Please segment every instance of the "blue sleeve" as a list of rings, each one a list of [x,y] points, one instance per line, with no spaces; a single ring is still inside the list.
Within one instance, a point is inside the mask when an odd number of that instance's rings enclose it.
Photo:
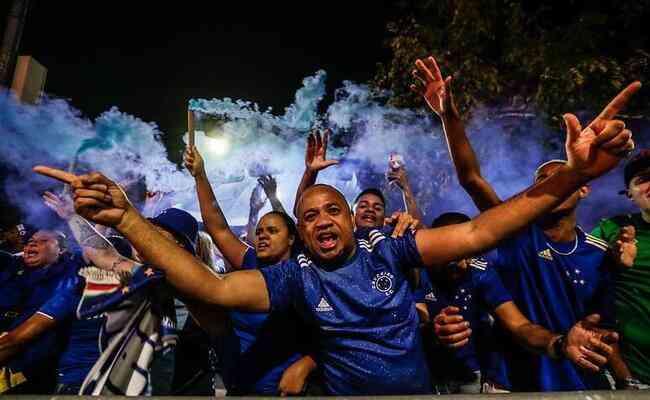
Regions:
[[[505,302],[512,301],[512,297],[508,290],[504,286],[497,272],[494,268],[488,267],[483,271],[476,271],[476,280],[478,291],[481,295],[482,299],[481,300],[488,306],[490,311],[492,311]]]
[[[245,252],[241,268],[243,270],[258,269],[259,266],[257,257],[255,249],[251,247],[249,247]]]
[[[270,311],[284,310],[290,308],[298,301],[302,299],[303,294],[301,293],[302,283],[300,267],[295,262],[289,261],[285,261],[275,265],[259,269],[265,280],[270,300]]]
[[[75,273],[70,274],[61,280],[54,292],[54,296],[42,305],[37,312],[45,315],[57,321],[61,321],[74,316],[77,307],[81,299],[83,288],[83,279]]]
[[[402,237],[394,239],[392,238],[383,239],[389,241],[389,245],[393,256],[397,258],[401,266],[411,268],[424,268],[421,256],[417,248],[414,234],[409,229]],[[373,238],[371,233],[371,242]]]

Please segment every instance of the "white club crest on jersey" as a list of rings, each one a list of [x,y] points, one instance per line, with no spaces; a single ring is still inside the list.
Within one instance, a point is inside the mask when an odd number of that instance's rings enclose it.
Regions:
[[[389,272],[384,271],[376,275],[375,276],[372,281],[372,287],[382,293],[388,296],[394,293],[394,276]]]

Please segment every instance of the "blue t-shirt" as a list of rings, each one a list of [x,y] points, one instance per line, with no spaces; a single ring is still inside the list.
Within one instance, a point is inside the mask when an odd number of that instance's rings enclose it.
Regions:
[[[431,392],[430,379],[423,351],[414,299],[402,268],[423,265],[413,236],[410,232],[400,239],[389,239],[378,231],[373,231],[367,240],[358,240],[354,255],[339,267],[326,269],[317,265],[304,254],[271,268],[260,269],[266,281],[273,312],[294,307],[307,323],[319,329],[319,365],[322,369],[326,390],[333,395],[361,395],[422,394]]]
[[[556,333],[566,334],[574,324],[593,313],[599,313],[603,319],[603,325],[613,327],[613,285],[611,272],[605,260],[608,244],[576,228],[577,240],[567,243],[556,243],[549,240],[539,226],[534,224],[503,244],[497,249],[499,274],[504,285],[512,295],[517,306],[530,321]],[[520,391],[543,391],[609,389],[603,375],[584,372],[565,359],[554,360],[544,355],[533,355],[512,343],[505,332],[500,332],[502,339],[498,341],[504,346],[497,356],[497,373],[490,378],[510,389]]]
[[[71,302],[70,297],[76,297],[78,303],[79,289],[76,278],[76,273],[84,264],[82,255],[74,253],[63,253],[55,263],[48,266],[34,269],[26,268],[16,283],[21,289],[23,296],[20,302],[20,313],[9,329],[14,329],[37,313],[57,321],[55,328],[43,333],[18,355],[12,358],[8,365],[12,370],[24,372],[27,377],[44,373],[54,373],[57,359],[67,338],[69,322],[77,303]]]
[[[465,274],[458,282],[448,282],[444,280],[432,280],[429,271],[425,270],[420,273],[420,284],[415,293],[416,302],[425,304],[432,319],[443,309],[449,306],[458,307],[465,321],[468,321],[473,332],[466,345],[458,349],[450,349],[437,346],[429,356],[429,366],[435,380],[456,379],[461,380],[473,377],[473,373],[482,369],[482,355],[478,352],[484,345],[483,338],[478,335],[485,322],[489,319],[488,314],[502,304],[512,300],[510,293],[504,288],[489,256],[471,259]]]
[[[308,352],[308,341],[309,332],[302,324],[298,315],[292,310],[284,310],[279,312],[265,313],[250,313],[231,311],[230,316],[231,329],[227,332],[221,342],[221,360],[224,366],[223,379],[230,395],[279,395],[278,386],[284,372],[289,366],[302,357],[301,352]],[[249,247],[244,257],[242,269],[273,269],[277,266],[260,266],[255,250]]]

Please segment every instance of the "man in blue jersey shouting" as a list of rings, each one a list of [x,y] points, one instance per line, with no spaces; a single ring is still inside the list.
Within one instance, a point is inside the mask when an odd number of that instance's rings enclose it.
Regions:
[[[304,320],[321,329],[318,363],[322,367],[326,388],[330,394],[344,395],[426,393],[431,389],[418,331],[417,313],[403,270],[412,267],[435,268],[446,263],[485,251],[517,232],[560,203],[588,181],[604,174],[617,165],[626,149],[633,145],[621,121],[607,120],[597,135],[591,128],[582,131],[576,117],[569,117],[567,142],[568,164],[520,194],[465,223],[433,229],[423,229],[414,234],[408,232],[400,239],[387,238],[378,232],[371,232],[367,240],[355,241],[352,218],[348,203],[341,193],[331,186],[315,184],[304,192],[296,206],[300,236],[305,244],[306,252],[273,268],[241,271],[219,276],[158,232],[131,204],[119,186],[99,173],[77,176],[48,167],[36,166],[35,171],[71,184],[74,189],[76,211],[91,221],[113,227],[123,234],[146,260],[165,272],[167,281],[181,292],[216,308],[229,308],[252,311],[271,311],[291,307],[295,308]],[[582,341],[569,343],[567,354],[590,359],[602,366],[612,349],[595,334]],[[138,264],[121,263],[117,268],[133,270]]]

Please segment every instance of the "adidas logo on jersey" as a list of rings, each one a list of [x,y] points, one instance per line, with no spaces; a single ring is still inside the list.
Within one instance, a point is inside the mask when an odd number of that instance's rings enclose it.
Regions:
[[[322,297],[316,309],[317,312],[326,312],[333,311],[332,307],[329,304],[324,297]]]
[[[553,261],[552,253],[551,253],[550,249],[546,249],[541,251],[538,253],[538,256],[544,259],[551,261]]]
[[[432,301],[437,301],[437,299],[433,292],[431,292],[425,295],[425,300]]]

